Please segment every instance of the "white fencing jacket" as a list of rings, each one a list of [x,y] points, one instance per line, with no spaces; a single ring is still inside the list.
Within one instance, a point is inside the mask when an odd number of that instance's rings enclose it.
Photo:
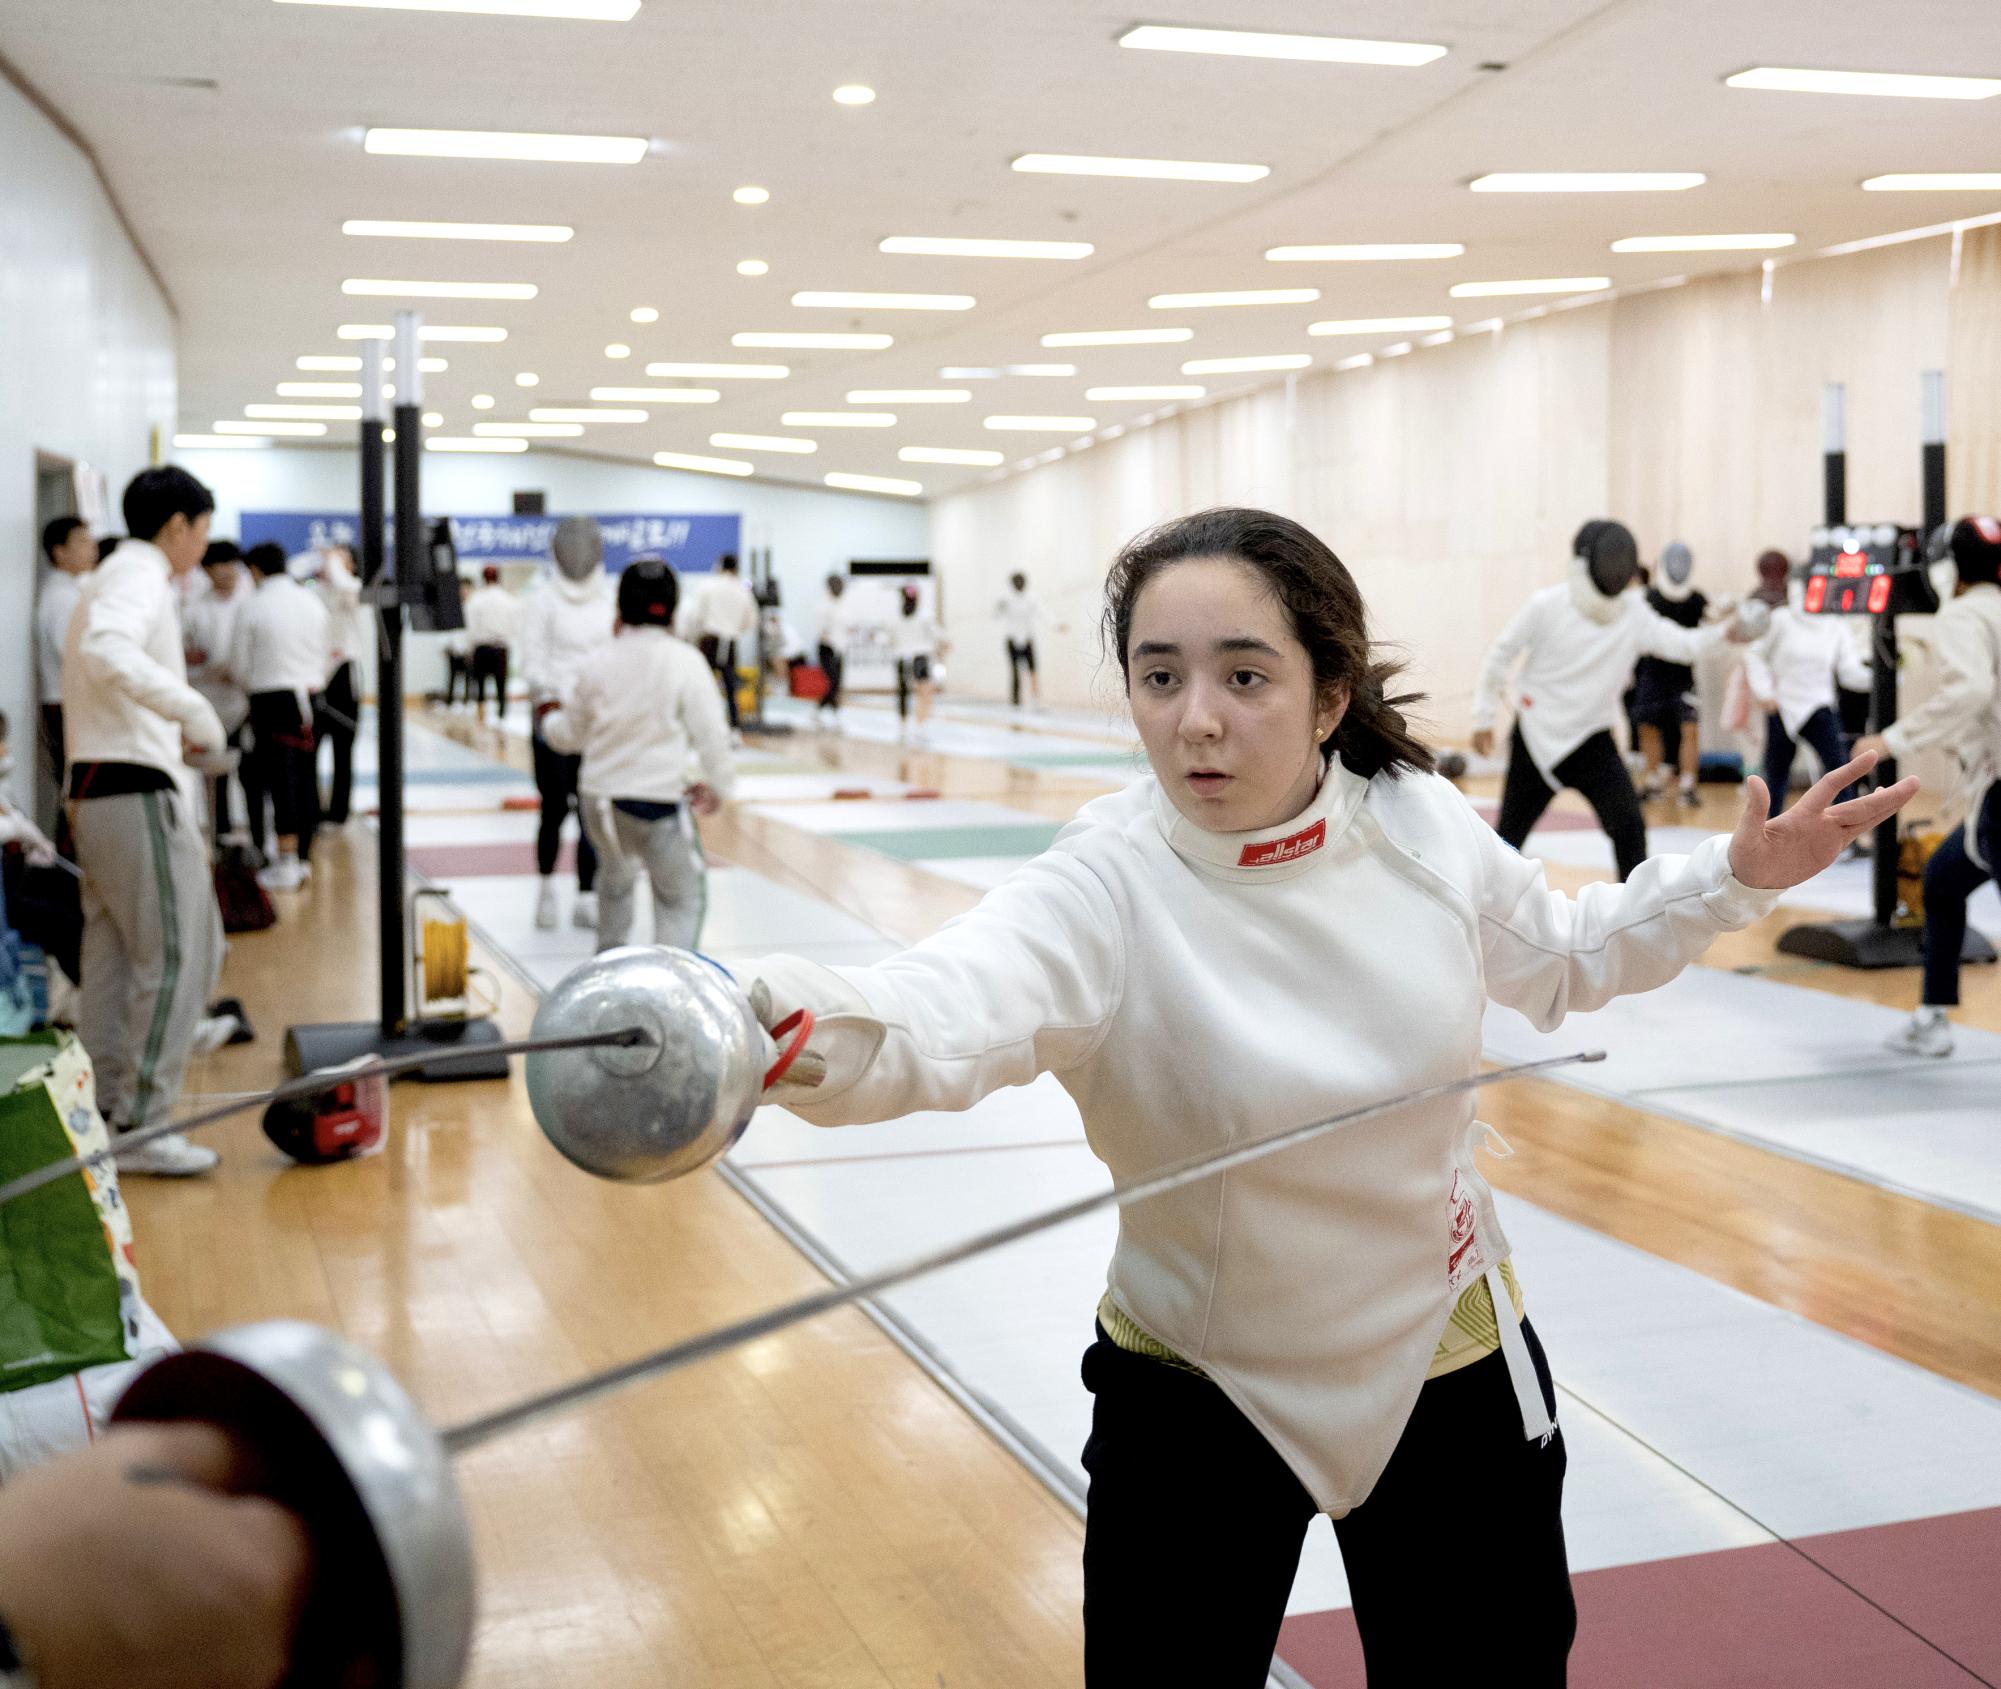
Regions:
[[[592,658],[611,642],[616,614],[615,595],[611,578],[601,570],[579,583],[558,572],[550,574],[529,591],[523,603],[518,655],[527,688],[535,701],[560,700]]]
[[[80,597],[85,577],[52,567],[43,572],[35,611],[36,641],[41,703],[60,704],[62,699],[63,649],[70,617]]]
[[[815,630],[815,643],[828,646],[843,655],[854,637],[857,620],[845,597],[825,592],[816,611]]]
[[[241,581],[227,598],[210,590],[189,601],[183,609],[184,650],[188,660],[188,680],[211,704],[226,729],[232,732],[248,718],[248,695],[236,679],[231,664],[237,624],[252,595],[251,587]]]
[[[362,603],[362,582],[337,554],[327,558],[319,583],[319,589],[328,613],[328,634],[330,650],[330,674],[345,662],[358,663],[376,642],[374,609]]]
[[[1546,1031],[1570,1012],[1666,983],[1721,933],[1758,919],[1777,899],[1735,881],[1720,836],[1685,857],[1650,858],[1626,884],[1590,884],[1574,899],[1548,890],[1542,864],[1508,849],[1443,778],[1360,779],[1336,760],[1309,808],[1288,823],[1254,833],[1208,834],[1179,815],[1151,777],[1088,805],[1052,846],[927,941],[875,966],[830,968],[792,956],[758,962],[780,1013],[805,1004],[821,1018],[813,1047],[830,1058],[823,1089],[777,1088],[773,1100],[824,1126],[967,1108],[989,1092],[1052,1072],[1075,1099],[1093,1150],[1122,1181],[1192,1153],[1254,1138],[1479,1070],[1485,1002],[1509,1003]],[[1270,1441],[1323,1509],[1338,1518],[1369,1496],[1411,1413],[1459,1289],[1510,1253],[1472,1151],[1481,1132],[1469,1094],[1402,1109],[1123,1211],[1109,1290],[1136,1324],[1208,1373]]]
[[[178,602],[167,557],[150,542],[128,539],[88,576],[67,629],[64,650],[64,712],[67,753],[71,762],[114,761],[153,767],[179,778],[183,769],[183,738],[204,750],[221,750],[225,735],[213,707],[187,682]]]
[[[1834,680],[1854,690],[1869,691],[1872,685],[1871,667],[1858,656],[1842,616],[1809,615],[1788,606],[1773,609],[1769,630],[1745,650],[1745,675],[1755,698],[1774,701],[1787,736],[1796,739],[1804,723],[1821,709],[1839,710]]]
[[[1016,592],[1011,590],[996,603],[996,614],[1002,623],[1007,640],[1016,645],[1033,643],[1042,615],[1040,603],[1032,593],[1026,591]]]
[[[310,696],[324,688],[331,668],[330,620],[324,603],[316,590],[285,573],[262,578],[237,614],[229,666],[237,683],[250,695],[288,691],[299,699],[302,717],[310,715]]]
[[[1642,654],[1692,666],[1723,636],[1723,628],[1685,629],[1656,613],[1638,593],[1624,593],[1602,621],[1579,608],[1576,582],[1538,589],[1504,629],[1488,654],[1477,684],[1472,714],[1474,728],[1491,728],[1511,671],[1526,654],[1511,702],[1529,754],[1549,785],[1558,786],[1554,767],[1596,733],[1610,730],[1620,714],[1620,697],[1631,682],[1635,663]]]
[[[713,673],[701,653],[660,626],[625,628],[585,665],[555,711],[542,719],[543,736],[556,751],[582,756],[578,787],[585,797],[599,802],[623,798],[678,803],[689,784],[691,752],[699,762],[702,779],[721,797],[730,796],[734,777],[727,720]]]
[[[464,600],[465,633],[471,647],[512,646],[519,634],[522,617],[521,600],[506,588],[497,584],[483,584]]]
[[[696,598],[693,615],[697,635],[714,637],[724,641],[738,641],[748,638],[757,625],[757,604],[750,588],[738,577],[717,573],[705,583]]]
[[[1888,728],[1883,736],[1893,756],[1905,762],[1917,751],[1936,748],[1957,752],[1964,776],[1959,796],[1971,817],[1977,817],[1989,787],[2001,776],[2001,585],[1981,584],[1969,588],[1943,606],[1931,624],[1930,644],[1937,688],[1921,707]],[[1968,852],[1979,865],[1991,871],[1997,866],[1980,858],[1976,827],[1968,826]]]

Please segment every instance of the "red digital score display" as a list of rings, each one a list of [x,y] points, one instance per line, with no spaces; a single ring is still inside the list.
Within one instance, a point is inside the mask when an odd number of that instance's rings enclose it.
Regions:
[[[1838,579],[1851,579],[1863,577],[1867,566],[1867,557],[1863,552],[1845,551],[1837,555],[1834,561],[1833,574]]]
[[[1808,580],[1805,587],[1804,608],[1808,614],[1821,614],[1826,602],[1829,577],[1817,575]]]

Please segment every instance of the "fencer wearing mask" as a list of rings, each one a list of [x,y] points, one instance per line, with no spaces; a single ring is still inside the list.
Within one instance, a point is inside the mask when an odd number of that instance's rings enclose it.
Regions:
[[[1968,897],[2001,870],[2001,522],[1987,515],[1963,518],[1952,529],[1949,545],[1954,577],[1953,592],[1931,623],[1930,644],[1934,689],[1927,700],[1882,733],[1859,741],[1856,754],[1872,750],[1905,764],[1920,751],[1938,749],[1956,756],[1961,776],[1952,806],[1963,818],[1930,858],[1924,874],[1923,986],[1921,1007],[1890,1044],[1902,1053],[1939,1057],[1950,1055],[1953,1045],[1946,1011],[1960,1002],[1959,973]]]
[[[1765,746],[1763,772],[1776,814],[1785,808],[1798,742],[1810,744],[1824,771],[1839,767],[1848,757],[1835,683],[1867,693],[1871,685],[1871,670],[1856,654],[1843,617],[1804,613],[1804,580],[1793,580],[1787,585],[1785,602],[1772,608],[1768,629],[1745,652],[1745,673],[1756,707],[1764,712]]]
[[[1620,880],[1628,879],[1647,854],[1645,820],[1613,735],[1623,693],[1642,654],[1692,666],[1722,635],[1722,628],[1696,630],[1679,626],[1654,610],[1633,588],[1639,575],[1638,549],[1632,533],[1617,521],[1596,519],[1577,530],[1568,581],[1537,590],[1494,643],[1480,675],[1473,707],[1474,750],[1491,755],[1498,704],[1518,663],[1508,767],[1497,830],[1506,842],[1519,849],[1558,790],[1569,786],[1585,795],[1611,841]]]
[[[613,585],[604,568],[602,535],[595,517],[571,515],[559,520],[552,541],[553,566],[528,593],[523,608],[519,651],[534,718],[531,743],[540,814],[536,850],[540,878],[535,917],[538,928],[554,928],[559,917],[555,876],[564,821],[577,808],[581,757],[552,747],[542,729],[547,707],[557,704],[612,638],[615,610]],[[579,811],[574,924],[587,930],[596,928],[597,854]]]
[[[1668,768],[1677,768],[1680,802],[1687,807],[1698,806],[1699,736],[1695,673],[1692,667],[1643,654],[1636,667],[1636,696],[1633,713],[1646,766],[1647,796],[1658,796],[1665,790]],[[1657,613],[1685,628],[1696,628],[1703,622],[1709,600],[1693,583],[1693,555],[1688,545],[1677,539],[1662,549],[1646,601]]]

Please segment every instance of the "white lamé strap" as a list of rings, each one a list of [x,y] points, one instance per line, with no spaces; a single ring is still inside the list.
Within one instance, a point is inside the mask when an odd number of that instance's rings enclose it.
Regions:
[[[1512,1299],[1498,1266],[1488,1268],[1485,1277],[1493,1302],[1502,1350],[1522,1415],[1525,1440],[1547,1444],[1557,1429],[1549,1413]]]

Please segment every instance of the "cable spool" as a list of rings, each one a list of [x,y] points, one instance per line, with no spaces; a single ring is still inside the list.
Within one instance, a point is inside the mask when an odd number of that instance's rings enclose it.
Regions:
[[[469,936],[466,920],[443,893],[426,889],[414,894],[411,908],[418,936],[413,960],[416,979],[417,1015],[421,1018],[465,1017],[471,1013],[470,990]],[[437,906],[434,912],[426,912],[427,901]]]

